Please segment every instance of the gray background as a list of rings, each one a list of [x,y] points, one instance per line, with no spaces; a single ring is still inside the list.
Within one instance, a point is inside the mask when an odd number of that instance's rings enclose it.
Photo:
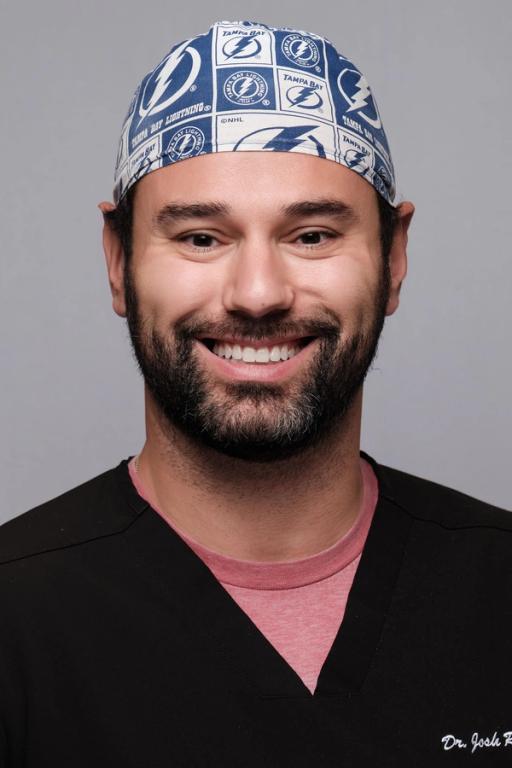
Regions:
[[[161,0],[110,2],[34,1],[2,5],[0,50],[2,79],[1,290],[1,519],[7,519],[103,471],[141,448],[144,436],[143,385],[132,359],[125,322],[112,313],[100,238],[101,219],[95,204],[110,197],[118,133],[134,87],[176,42],[203,31],[214,21],[246,19],[296,27],[326,35],[363,70],[376,95],[396,165],[400,191],[417,205],[409,247],[410,267],[398,313],[387,321],[377,360],[366,384],[362,447],[380,461],[443,483],[510,509],[510,355],[512,111],[510,106],[512,5],[509,1],[345,0],[341,2],[258,2],[178,3]]]

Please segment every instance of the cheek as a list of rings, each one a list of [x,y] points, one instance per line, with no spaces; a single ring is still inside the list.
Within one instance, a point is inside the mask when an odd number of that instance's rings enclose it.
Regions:
[[[300,278],[304,296],[311,301],[320,302],[335,311],[346,326],[356,326],[364,322],[367,315],[372,312],[375,305],[380,265],[370,252],[357,248],[331,258],[308,263]]]
[[[158,325],[160,321],[167,326],[171,322],[175,322],[187,314],[204,308],[210,301],[215,292],[215,275],[209,266],[185,261],[170,263],[169,258],[153,258],[144,260],[143,266],[139,267],[134,276],[140,311],[145,317],[152,316]]]

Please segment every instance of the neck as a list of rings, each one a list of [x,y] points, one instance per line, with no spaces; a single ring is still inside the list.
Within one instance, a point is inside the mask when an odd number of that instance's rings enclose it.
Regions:
[[[149,498],[172,524],[205,547],[237,559],[273,562],[307,557],[332,545],[348,531],[356,519],[362,501],[363,487],[359,453],[362,399],[362,387],[339,429],[318,446],[296,457],[267,463],[257,463],[228,457],[193,442],[177,430],[169,430],[151,396],[146,389],[146,441],[138,460],[138,474]]]

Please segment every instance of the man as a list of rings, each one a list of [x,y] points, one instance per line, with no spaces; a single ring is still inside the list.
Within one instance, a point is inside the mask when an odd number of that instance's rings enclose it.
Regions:
[[[114,310],[127,320],[134,351],[145,381],[147,439],[139,455],[5,525],[2,537],[0,696],[2,766],[421,766],[507,763],[512,758],[512,717],[509,706],[510,540],[512,526],[507,513],[452,490],[381,465],[359,449],[363,382],[374,356],[385,317],[395,312],[406,271],[406,243],[414,205],[396,199],[393,165],[377,108],[364,76],[327,41],[314,33],[251,22],[218,22],[205,33],[176,45],[136,90],[121,135],[113,204],[104,202],[104,244]]]

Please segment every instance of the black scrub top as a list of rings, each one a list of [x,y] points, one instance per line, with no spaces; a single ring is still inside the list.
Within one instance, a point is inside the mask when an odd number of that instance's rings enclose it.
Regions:
[[[511,514],[453,490],[378,464],[364,452],[380,483],[377,507],[348,600],[345,615],[313,694],[233,600],[202,561],[135,490],[128,473],[129,460],[0,527],[0,767],[5,768],[195,768],[382,767],[485,766],[512,765],[511,581],[512,525]]]

